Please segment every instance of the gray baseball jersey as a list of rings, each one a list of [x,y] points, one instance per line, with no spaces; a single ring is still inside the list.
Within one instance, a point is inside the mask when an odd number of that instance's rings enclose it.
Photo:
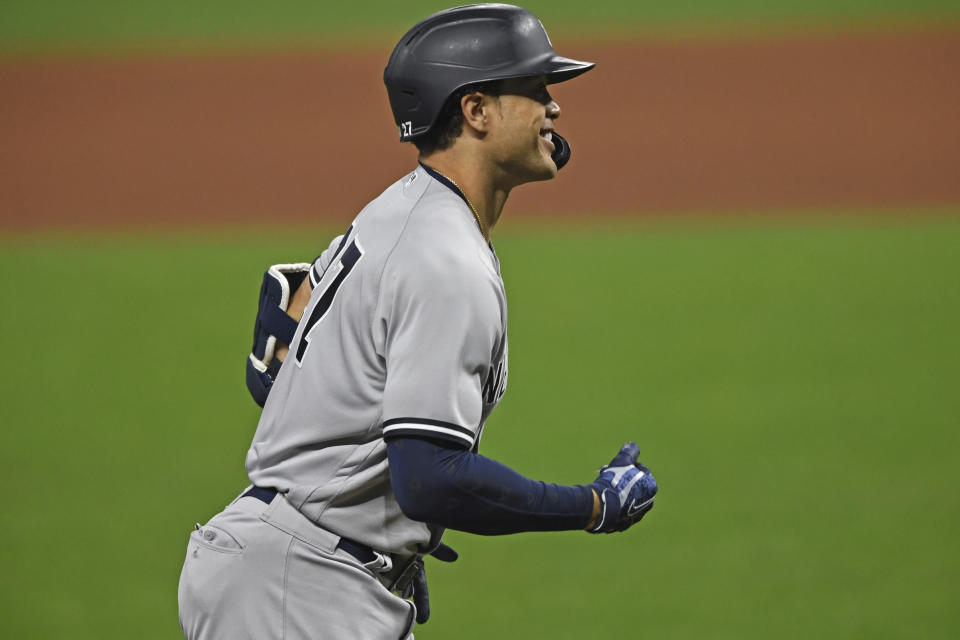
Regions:
[[[310,277],[315,286],[287,356],[270,393],[246,459],[246,468],[253,484],[280,489],[291,504],[319,526],[382,551],[407,555],[425,550],[442,532],[403,516],[390,485],[385,438],[428,435],[476,451],[485,422],[505,391],[507,374],[507,320],[506,301],[498,258],[482,236],[468,205],[453,185],[421,166],[389,188],[360,212],[347,234],[336,240],[312,266]]]

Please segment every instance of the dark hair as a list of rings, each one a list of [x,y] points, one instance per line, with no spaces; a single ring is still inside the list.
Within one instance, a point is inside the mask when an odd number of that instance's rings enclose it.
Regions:
[[[462,98],[470,93],[477,92],[492,96],[499,96],[504,81],[499,80],[468,85],[457,90],[447,98],[433,125],[427,133],[412,140],[422,156],[449,148],[461,134],[464,121],[461,105]]]

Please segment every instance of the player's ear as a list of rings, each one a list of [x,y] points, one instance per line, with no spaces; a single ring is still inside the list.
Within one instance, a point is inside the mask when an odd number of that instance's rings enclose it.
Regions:
[[[492,97],[479,92],[471,92],[461,98],[461,107],[465,126],[469,127],[478,133],[484,134],[489,131],[490,119],[493,102]]]

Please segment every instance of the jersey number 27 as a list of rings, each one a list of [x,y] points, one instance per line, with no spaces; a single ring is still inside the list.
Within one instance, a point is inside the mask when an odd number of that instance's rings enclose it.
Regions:
[[[310,334],[317,323],[321,321],[328,312],[341,286],[364,253],[355,236],[344,250],[342,244],[327,270],[339,266],[339,271],[323,290],[318,302],[314,307],[304,328],[301,339],[296,351],[296,361],[298,366],[302,366],[302,361],[310,340]],[[349,236],[349,230],[345,239]]]

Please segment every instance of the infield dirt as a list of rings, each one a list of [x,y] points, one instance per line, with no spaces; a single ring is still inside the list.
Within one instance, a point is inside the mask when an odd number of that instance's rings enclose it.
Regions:
[[[554,183],[518,188],[506,214],[653,213],[923,206],[960,204],[960,33],[830,35],[729,42],[692,41],[558,47],[566,55],[599,62],[595,71],[552,90],[564,113],[556,128],[573,142],[574,160]],[[415,164],[413,147],[399,144],[380,77],[387,54],[253,54],[188,57],[2,60],[0,68],[0,228],[17,228],[227,222],[348,220],[372,197]]]

